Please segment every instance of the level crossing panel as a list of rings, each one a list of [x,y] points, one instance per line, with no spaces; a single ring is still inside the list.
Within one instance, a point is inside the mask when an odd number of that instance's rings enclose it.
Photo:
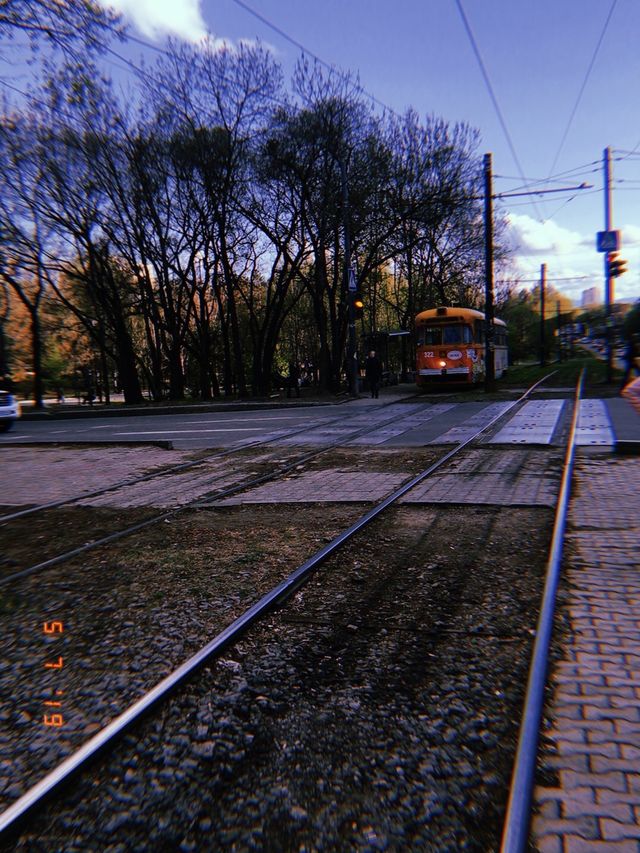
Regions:
[[[513,443],[549,444],[552,440],[565,404],[563,400],[541,400],[528,402],[487,442],[496,444]]]

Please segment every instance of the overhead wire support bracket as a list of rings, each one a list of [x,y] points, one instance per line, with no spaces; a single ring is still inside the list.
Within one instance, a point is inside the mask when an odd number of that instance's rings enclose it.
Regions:
[[[594,185],[584,182],[578,186],[540,190],[532,190],[520,192],[506,193],[500,193],[493,195],[494,199],[510,198],[520,196],[541,195],[564,192],[570,192],[587,189],[592,189]]]
[[[492,194],[491,199],[496,200],[520,196],[541,195],[553,193],[572,192],[593,188],[593,184],[582,183],[581,185],[572,187],[558,188],[543,190],[534,190],[510,193],[507,192],[503,193]],[[471,196],[467,200],[484,200],[485,196],[484,195]]]

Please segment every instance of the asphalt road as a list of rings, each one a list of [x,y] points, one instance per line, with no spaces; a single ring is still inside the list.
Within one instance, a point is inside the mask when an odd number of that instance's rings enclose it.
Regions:
[[[244,440],[249,441],[261,439],[276,432],[292,430],[313,424],[319,424],[347,413],[339,406],[295,410],[212,412],[197,414],[192,413],[129,417],[31,421],[19,420],[9,432],[0,434],[0,444],[42,442],[140,442],[171,441],[176,449],[195,449],[228,446]]]

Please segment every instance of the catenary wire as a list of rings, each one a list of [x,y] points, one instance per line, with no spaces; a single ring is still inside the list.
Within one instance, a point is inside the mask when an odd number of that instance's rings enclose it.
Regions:
[[[601,165],[599,160],[594,160],[566,170],[550,175],[549,178],[525,178],[530,183],[540,183],[548,181],[553,182],[557,180],[564,179],[576,172],[580,173],[589,174],[592,170],[587,167]],[[521,176],[515,176],[498,174],[494,174],[495,179],[517,180],[521,180]]]
[[[528,189],[532,183],[542,183],[545,179],[530,179],[525,177],[511,138],[474,37],[460,0],[456,0],[457,4],[497,113],[508,141],[512,154],[520,172],[520,178],[524,184],[511,190],[523,188]],[[284,31],[258,13],[241,0],[234,0],[236,3],[333,73],[341,72],[291,37]],[[105,51],[126,65],[126,69],[112,60],[108,60],[113,66],[125,70],[129,70],[155,84],[160,85],[159,79],[110,47],[105,47]],[[176,55],[165,49],[128,33],[124,34],[113,27],[107,27],[122,38],[175,60]],[[49,110],[60,115],[65,115],[60,109],[52,104],[48,104],[34,96],[0,79],[1,84],[35,103],[43,104]],[[562,176],[589,174],[597,170],[579,173],[585,166],[594,165],[599,161],[594,161],[549,177],[548,181],[560,180]],[[397,112],[358,85],[358,89],[373,101],[394,115],[399,116]],[[532,205],[542,221],[536,200],[530,202],[516,203],[509,206]],[[272,96],[266,96],[279,106],[285,106],[284,102]],[[564,202],[551,218],[575,197],[573,196]],[[613,0],[607,23],[610,17],[617,0]],[[508,178],[501,175],[495,178]],[[627,156],[635,154],[633,150]]]
[[[483,60],[474,35],[462,5],[462,0],[455,0],[474,53],[480,67],[481,73],[493,104],[513,158],[519,172],[522,181],[528,187],[523,168],[517,154],[512,138],[505,121]],[[542,221],[542,216],[535,200],[533,204],[539,219]]]
[[[344,75],[343,71],[323,59],[287,33],[280,27],[273,23],[241,0],[234,0],[239,6],[307,55],[334,74]],[[127,34],[126,39],[134,43],[154,51],[174,60],[176,56],[166,49],[135,36]],[[398,112],[356,83],[356,88],[374,103],[397,117],[401,117]]]
[[[585,90],[610,22],[617,4],[617,0],[612,0],[608,14],[605,20],[598,40],[583,80],[577,97],[552,163],[549,173],[553,173],[560,155],[565,143]]]
[[[563,200],[561,199],[563,206],[570,201],[592,195],[601,193],[603,189],[597,188],[599,189],[587,190],[583,191],[578,194],[574,194]],[[535,200],[530,201],[512,202],[508,204],[509,209],[522,206],[528,206],[535,205]]]
[[[280,27],[274,24],[264,16],[256,11],[243,0],[233,0],[234,3],[246,11],[304,53],[308,55],[324,67],[334,73],[342,74],[342,72],[333,65],[327,62],[304,46],[304,45],[292,37]],[[395,110],[370,93],[357,83],[356,87],[374,103],[399,118],[402,116]]]
[[[552,212],[548,218],[552,220],[557,214],[578,197],[577,194],[572,196],[564,201]]]
[[[582,168],[577,168],[574,170],[570,170],[564,177],[560,177],[564,173],[558,173],[558,175],[548,179],[526,179],[530,182],[525,185],[521,184],[501,192],[510,192],[523,189],[531,189],[532,194],[537,191],[531,188],[539,184],[547,184],[566,183],[566,181],[571,179],[578,180],[581,178],[585,178],[593,174],[600,174],[601,168],[586,169]],[[519,178],[512,176],[493,175],[495,180],[519,180]]]
[[[614,153],[624,154],[624,157],[620,157],[614,158],[618,161],[622,161],[631,157],[640,157],[640,139],[633,149],[629,151],[622,149],[613,149]]]

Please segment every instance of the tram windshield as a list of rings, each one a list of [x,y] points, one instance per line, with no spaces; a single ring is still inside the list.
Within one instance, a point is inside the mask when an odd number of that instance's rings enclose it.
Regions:
[[[418,328],[418,345],[434,345],[467,344],[472,343],[472,334],[469,326],[461,324],[454,325],[422,326]]]

